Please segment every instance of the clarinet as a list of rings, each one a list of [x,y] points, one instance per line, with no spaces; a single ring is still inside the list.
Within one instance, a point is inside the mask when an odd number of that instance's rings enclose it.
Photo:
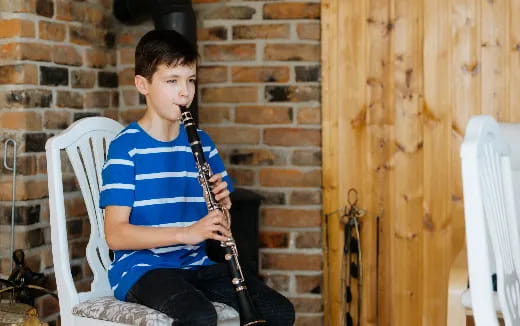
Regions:
[[[181,114],[181,121],[183,122],[198,171],[198,180],[203,190],[203,194],[207,205],[208,211],[218,210],[223,213],[230,227],[231,223],[231,217],[229,211],[216,201],[214,194],[212,192],[212,186],[209,180],[213,174],[209,164],[204,157],[202,145],[197,131],[197,127],[192,117],[191,113],[185,106],[180,106]],[[227,262],[232,279],[232,283],[236,291],[239,307],[240,321],[242,326],[260,324],[267,325],[267,321],[262,318],[257,310],[254,306],[246,286],[245,279],[238,258],[238,251],[234,240],[232,237],[219,244],[223,248],[225,253],[224,258]]]

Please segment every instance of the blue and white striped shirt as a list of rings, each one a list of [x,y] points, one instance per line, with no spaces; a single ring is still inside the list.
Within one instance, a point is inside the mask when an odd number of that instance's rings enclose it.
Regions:
[[[154,227],[182,227],[191,225],[208,213],[201,187],[197,179],[198,173],[184,127],[181,123],[178,137],[172,141],[166,142],[156,140],[141,128],[135,121],[121,131],[110,144],[108,156],[102,171],[103,184],[100,196],[100,207],[115,206],[127,206],[132,207],[129,220],[130,224]],[[151,269],[166,268],[196,269],[200,266],[215,264],[207,256],[205,250],[205,241],[196,245],[178,245],[142,250],[117,250],[109,270],[109,279],[116,298],[125,300],[127,292],[142,275]],[[215,173],[222,173],[230,191],[232,190],[231,182],[216,148],[209,135],[199,129],[200,138],[206,158]]]

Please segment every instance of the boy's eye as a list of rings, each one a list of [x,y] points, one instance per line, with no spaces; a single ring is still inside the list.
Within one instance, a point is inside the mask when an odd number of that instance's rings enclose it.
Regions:
[[[196,79],[190,79],[189,82],[191,83],[195,83],[196,81]]]
[[[171,80],[167,80],[167,83],[175,83],[178,81],[174,79],[169,79]]]

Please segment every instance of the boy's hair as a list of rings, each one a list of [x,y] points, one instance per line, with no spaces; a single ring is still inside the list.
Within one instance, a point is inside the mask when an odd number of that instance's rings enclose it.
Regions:
[[[164,64],[168,66],[175,66],[179,65],[183,66],[197,64],[198,54],[196,47],[179,33],[173,30],[152,30],[145,34],[140,40],[137,45],[135,53],[135,75],[141,75],[151,82],[153,75],[159,65]]]

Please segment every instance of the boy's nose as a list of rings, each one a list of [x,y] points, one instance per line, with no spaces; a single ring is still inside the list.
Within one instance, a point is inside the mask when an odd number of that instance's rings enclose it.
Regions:
[[[188,88],[185,84],[184,86],[181,86],[179,91],[179,95],[182,97],[187,97],[188,95]]]

